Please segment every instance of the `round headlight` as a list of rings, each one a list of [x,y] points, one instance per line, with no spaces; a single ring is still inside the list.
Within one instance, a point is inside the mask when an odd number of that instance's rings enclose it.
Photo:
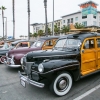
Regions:
[[[39,64],[38,68],[39,72],[43,72],[44,70],[44,68],[42,64]]]
[[[23,64],[23,56],[20,61],[21,64]]]

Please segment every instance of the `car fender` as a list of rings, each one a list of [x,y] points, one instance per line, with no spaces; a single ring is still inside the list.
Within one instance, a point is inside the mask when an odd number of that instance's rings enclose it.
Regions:
[[[78,60],[70,59],[65,60],[67,59],[65,59],[61,59],[63,60],[51,60],[47,62],[43,62],[42,64],[43,64],[45,70],[44,74],[53,73],[55,73],[63,71],[67,71],[71,73],[75,81],[79,79],[80,75],[80,64]]]
[[[20,62],[21,58],[26,54],[18,54],[14,55],[14,60],[15,64],[22,64]]]

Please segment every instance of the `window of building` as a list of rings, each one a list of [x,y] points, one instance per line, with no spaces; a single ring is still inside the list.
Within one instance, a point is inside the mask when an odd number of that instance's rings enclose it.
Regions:
[[[96,21],[93,21],[93,25],[96,25]]]
[[[51,27],[51,24],[49,24],[49,27]]]
[[[99,22],[100,20],[100,15],[99,17]]]
[[[71,18],[71,23],[73,23],[73,18]]]
[[[82,22],[83,25],[86,26],[87,26],[87,21]]]
[[[69,20],[68,18],[67,23],[70,23],[70,19]]]
[[[60,26],[60,22],[58,22],[58,26]]]
[[[78,17],[75,17],[75,21],[78,21]]]
[[[82,16],[82,20],[83,19],[87,18],[87,16]]]
[[[99,25],[100,27],[100,23],[99,21]]]
[[[65,20],[63,20],[63,23],[65,23]]]
[[[92,17],[96,19],[96,16],[94,16]]]
[[[35,28],[34,29],[35,31]]]

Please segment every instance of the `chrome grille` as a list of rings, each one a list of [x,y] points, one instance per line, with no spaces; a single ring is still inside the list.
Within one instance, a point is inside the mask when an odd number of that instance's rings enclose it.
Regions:
[[[26,57],[23,57],[23,66],[26,66]]]
[[[7,58],[7,62],[10,63],[11,62],[11,58]]]

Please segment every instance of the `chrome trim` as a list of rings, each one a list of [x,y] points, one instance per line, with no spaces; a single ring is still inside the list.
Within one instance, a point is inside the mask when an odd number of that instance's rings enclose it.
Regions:
[[[20,65],[14,65],[16,64],[12,65],[7,64],[7,61],[4,61],[5,66],[13,68],[18,68],[22,66]]]
[[[41,83],[31,80],[26,76],[26,77],[22,75],[20,71],[18,71],[18,72],[20,79],[28,83],[29,84],[33,85],[37,87],[42,88],[46,85],[42,83]]]
[[[80,65],[78,64],[72,64],[74,65],[70,65],[58,68],[52,70],[44,73],[42,73],[32,70],[33,71],[40,74],[47,74],[54,71],[61,69],[72,66],[76,65],[74,66]]]
[[[32,57],[35,58],[46,57],[52,57],[55,56],[53,57],[58,56],[66,56],[73,55],[77,55],[75,54],[68,54],[66,55],[56,55],[46,56],[42,56]]]

